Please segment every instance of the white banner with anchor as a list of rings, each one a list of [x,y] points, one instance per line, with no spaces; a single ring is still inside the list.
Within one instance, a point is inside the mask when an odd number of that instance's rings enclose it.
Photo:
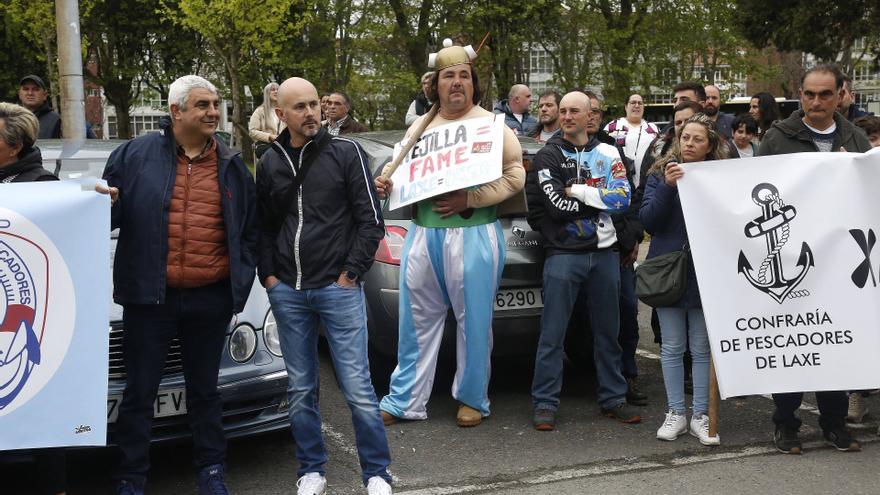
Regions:
[[[880,249],[874,250],[880,227],[880,150],[865,154],[845,153],[807,153],[685,164],[685,175],[678,185],[722,398],[744,395],[800,391],[873,389],[880,386]]]

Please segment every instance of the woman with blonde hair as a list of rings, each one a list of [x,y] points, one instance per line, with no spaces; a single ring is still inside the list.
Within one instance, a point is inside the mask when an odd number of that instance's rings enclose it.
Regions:
[[[704,445],[720,445],[720,436],[709,436],[708,403],[709,363],[710,357],[709,342],[693,262],[688,255],[687,287],[681,298],[669,306],[656,308],[660,323],[662,339],[661,348],[661,364],[667,396],[668,410],[663,423],[657,432],[657,439],[671,441],[688,431]],[[697,113],[688,119],[675,139],[668,153],[655,162],[649,171],[639,216],[645,229],[652,237],[647,259],[676,251],[688,250],[688,238],[676,182],[685,174],[680,164],[728,158],[728,147],[724,138],[718,133],[714,123],[704,113]],[[686,416],[683,356],[688,343],[693,361],[693,412],[689,428]]]
[[[277,137],[285,127],[284,123],[279,120],[274,110],[278,103],[277,95],[279,86],[278,83],[272,82],[264,86],[263,95],[263,103],[254,110],[249,122],[249,135],[254,142],[256,158],[259,158]]]

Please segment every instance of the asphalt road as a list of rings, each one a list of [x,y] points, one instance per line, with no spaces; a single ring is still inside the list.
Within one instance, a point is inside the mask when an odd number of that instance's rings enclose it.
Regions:
[[[643,424],[624,425],[600,415],[595,400],[595,381],[591,373],[568,363],[556,432],[537,432],[531,426],[530,384],[534,365],[530,359],[495,361],[491,388],[492,416],[477,428],[463,429],[455,425],[456,402],[450,398],[451,363],[441,363],[426,422],[397,423],[388,429],[396,493],[431,495],[466,493],[529,494],[606,494],[805,493],[880,493],[875,479],[880,453],[876,419],[869,415],[864,426],[854,430],[865,445],[862,453],[839,453],[821,444],[816,415],[807,404],[800,416],[806,421],[801,433],[809,448],[802,457],[777,454],[772,445],[771,400],[758,396],[722,402],[720,417],[721,447],[707,448],[688,435],[673,442],[657,441],[654,435],[664,417],[665,400],[657,346],[653,345],[647,310],[643,306],[640,353],[641,383],[652,401],[643,410]],[[229,442],[228,482],[233,493],[262,495],[295,493],[297,463],[290,433],[282,432]],[[363,493],[350,413],[335,384],[329,357],[325,352],[321,358],[322,406],[325,436],[330,456],[327,472],[330,494]],[[153,466],[147,492],[156,495],[196,493],[189,444],[158,445],[152,451]],[[111,494],[110,478],[115,460],[112,450],[72,453],[70,461],[70,494]],[[18,470],[0,481],[0,495],[31,493],[20,485],[26,471]],[[872,395],[869,406],[880,416],[880,398]]]

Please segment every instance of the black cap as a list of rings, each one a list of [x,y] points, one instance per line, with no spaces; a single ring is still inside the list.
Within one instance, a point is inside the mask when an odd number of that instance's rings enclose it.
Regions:
[[[38,85],[44,90],[48,89],[47,88],[43,80],[39,76],[31,74],[26,76],[21,79],[19,85],[23,85],[27,81],[31,81]]]

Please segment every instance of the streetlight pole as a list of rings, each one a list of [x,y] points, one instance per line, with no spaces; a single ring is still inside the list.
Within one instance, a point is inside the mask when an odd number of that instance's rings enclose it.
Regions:
[[[78,0],[55,0],[56,13],[59,77],[61,97],[62,134],[66,141],[81,143],[86,137],[83,76],[81,39],[78,4]]]

